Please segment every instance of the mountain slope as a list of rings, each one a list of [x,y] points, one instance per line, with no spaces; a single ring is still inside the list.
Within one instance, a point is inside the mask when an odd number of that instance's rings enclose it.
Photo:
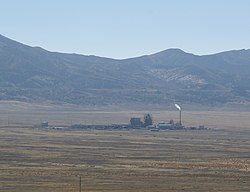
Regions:
[[[31,47],[17,42],[0,35],[0,100],[16,100],[36,102],[43,102],[70,103],[86,105],[154,105],[170,104],[175,101],[186,103],[195,103],[205,105],[223,105],[230,102],[249,102],[250,90],[249,80],[250,64],[250,50],[229,51],[212,55],[203,56],[199,56],[188,53],[178,49],[170,49],[154,54],[129,59],[119,60],[90,56],[50,52],[38,47]]]

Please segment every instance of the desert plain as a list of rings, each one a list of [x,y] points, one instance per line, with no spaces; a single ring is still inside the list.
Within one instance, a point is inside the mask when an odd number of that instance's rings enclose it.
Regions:
[[[98,124],[103,122],[107,124],[111,122],[120,123],[128,123],[130,117],[144,115],[142,111],[67,111],[60,110],[56,112],[52,110],[31,112],[25,109],[18,111],[8,110],[8,114],[1,109],[0,148],[0,192],[67,192],[80,191],[80,177],[81,179],[81,191],[95,192],[99,191],[106,192],[111,191],[126,192],[175,192],[179,191],[196,192],[205,191],[246,192],[250,191],[250,112],[216,111],[186,111],[182,121],[187,125],[203,124],[212,129],[208,130],[171,130],[155,132],[148,130],[131,129],[127,130],[96,130],[92,129],[78,130],[64,129],[60,130],[39,128],[40,119],[48,119],[50,124],[59,125],[78,123]],[[178,116],[175,111],[168,112],[160,111],[151,111],[155,121],[170,119],[177,120]]]

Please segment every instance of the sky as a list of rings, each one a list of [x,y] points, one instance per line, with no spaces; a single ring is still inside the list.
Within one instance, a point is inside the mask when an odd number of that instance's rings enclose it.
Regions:
[[[39,0],[0,0],[0,34],[17,41],[32,46],[38,46],[48,50],[67,53],[76,53],[86,55],[95,55],[105,57],[120,59],[128,58],[151,54],[170,48],[180,48],[186,52],[198,55],[206,55],[231,50],[246,49],[250,49],[250,0]]]

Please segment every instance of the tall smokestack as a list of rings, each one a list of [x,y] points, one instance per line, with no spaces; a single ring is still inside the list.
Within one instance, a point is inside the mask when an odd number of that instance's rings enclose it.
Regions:
[[[175,104],[175,106],[179,111],[179,121],[180,127],[182,125],[181,120],[181,111],[182,111],[181,107],[177,104]]]
[[[179,120],[180,126],[182,126],[181,117],[181,110],[179,110]]]

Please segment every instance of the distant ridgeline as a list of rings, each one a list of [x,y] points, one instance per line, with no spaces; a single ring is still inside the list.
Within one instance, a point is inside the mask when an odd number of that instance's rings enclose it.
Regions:
[[[124,106],[165,105],[172,103],[176,100],[182,103],[191,104],[196,104],[208,106],[223,105],[230,103],[248,103],[250,99],[250,50],[244,50],[230,51],[211,55],[199,56],[188,53],[178,49],[170,49],[154,54],[128,59],[120,60],[91,56],[50,52],[38,47],[31,47],[14,41],[0,35],[0,100],[15,100],[29,102],[41,102],[64,103],[78,104],[92,106],[120,105]]]

